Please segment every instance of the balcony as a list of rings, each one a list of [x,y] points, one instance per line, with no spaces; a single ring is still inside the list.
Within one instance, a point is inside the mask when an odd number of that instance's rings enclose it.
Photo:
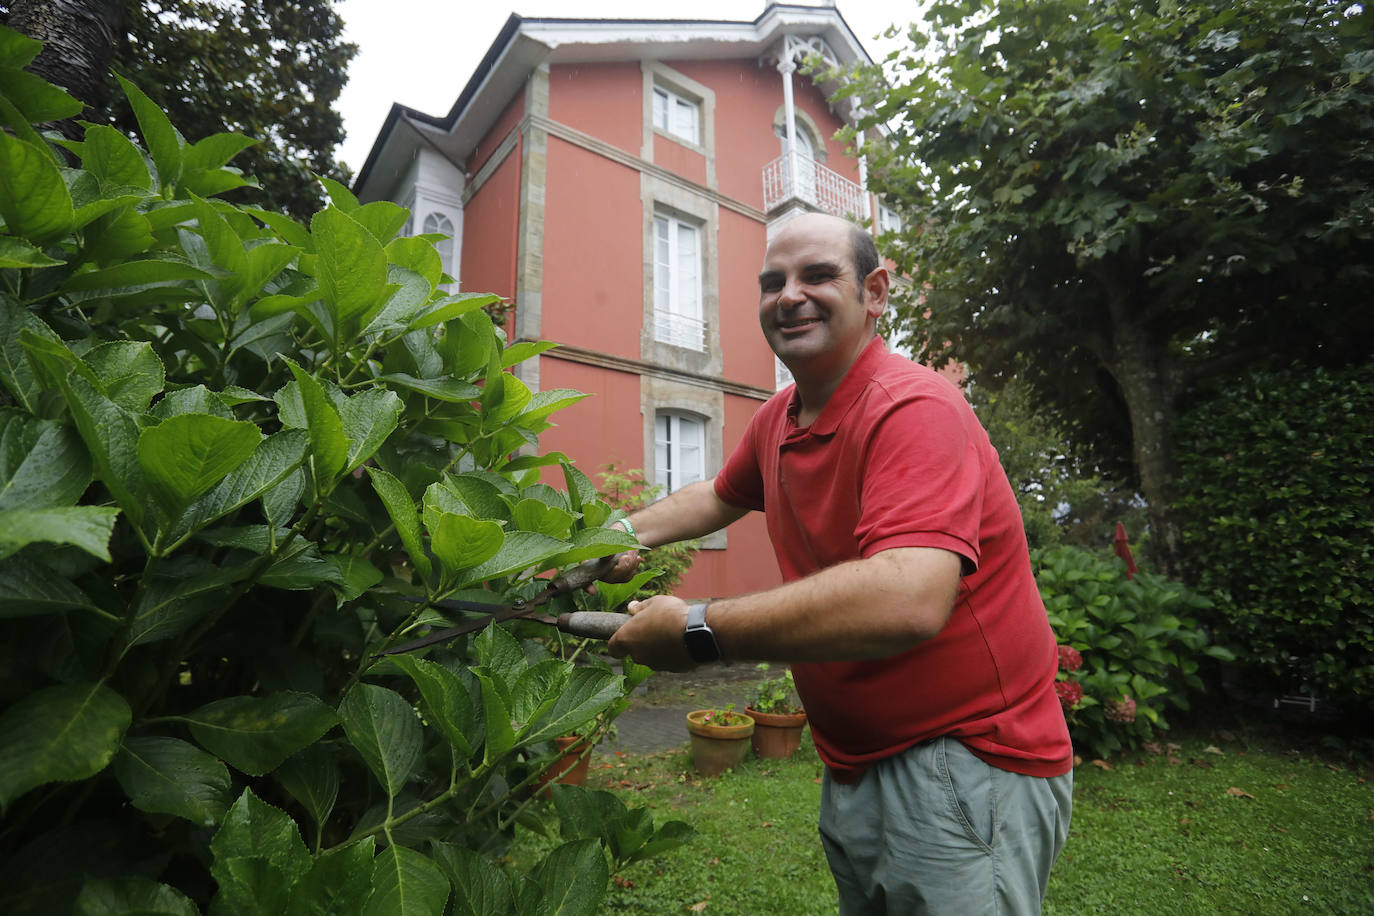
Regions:
[[[775,207],[792,198],[798,199],[824,212],[839,216],[853,216],[863,218],[867,216],[867,201],[865,192],[859,185],[830,170],[809,157],[797,155],[797,188],[793,190],[788,157],[782,156],[765,165],[763,175],[765,212],[771,212]]]
[[[654,336],[655,340],[675,346],[700,352],[706,352],[706,325],[704,321],[690,316],[662,310],[656,310],[654,316]]]

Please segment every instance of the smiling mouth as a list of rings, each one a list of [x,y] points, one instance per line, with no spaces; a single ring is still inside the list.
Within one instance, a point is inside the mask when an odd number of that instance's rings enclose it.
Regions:
[[[783,331],[790,331],[803,329],[820,323],[821,319],[817,318],[806,318],[808,319],[795,320],[784,322],[778,322],[776,326]]]

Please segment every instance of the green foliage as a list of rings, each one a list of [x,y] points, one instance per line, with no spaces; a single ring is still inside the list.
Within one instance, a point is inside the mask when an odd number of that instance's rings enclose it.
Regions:
[[[1233,653],[1218,645],[1211,645],[1195,614],[1211,604],[1181,585],[1143,570],[1129,580],[1119,559],[1068,546],[1033,553],[1037,582],[1058,642],[1080,653],[1082,669],[1061,671],[1061,680],[1081,684],[1082,698],[1065,712],[1075,745],[1103,758],[1123,748],[1134,748],[1168,728],[1167,708],[1189,709],[1189,695],[1204,688],[1198,669],[1201,656],[1230,661]]]
[[[1220,637],[1238,648],[1243,659],[1282,692],[1312,691],[1369,708],[1374,702],[1374,526],[1368,510],[1374,483],[1374,364],[1341,372],[1295,366],[1285,371],[1255,374],[1226,387],[1184,416],[1179,424],[1180,458],[1186,495],[1180,506],[1187,546],[1185,571],[1192,583],[1214,601],[1213,623]]]
[[[127,6],[127,39],[115,42],[115,67],[148,92],[153,101],[188,135],[205,136],[229,131],[258,139],[243,155],[239,165],[261,183],[261,193],[232,195],[230,199],[255,202],[301,219],[307,218],[325,202],[311,174],[345,176],[346,170],[334,154],[345,133],[336,104],[357,46],[342,40],[343,22],[330,0],[284,3],[250,0],[229,4],[199,0],[154,0]],[[109,113],[113,125],[132,134],[138,125],[128,107],[117,103]]]
[[[1143,518],[1135,523],[1142,510],[1132,504],[1132,494],[1117,485],[1108,484],[1076,453],[1072,439],[1049,414],[1034,407],[1032,394],[1028,387],[1014,379],[994,391],[974,380],[968,385],[968,395],[978,417],[986,429],[1016,495],[1030,548],[1049,548],[1065,542],[1089,548],[1100,546],[1108,539],[1115,520],[1127,521],[1129,530],[1144,530]]]
[[[640,551],[643,568],[655,570],[654,578],[638,584],[630,594],[635,600],[642,600],[655,595],[672,594],[691,566],[700,544],[696,539],[662,545],[651,550]],[[620,470],[613,462],[597,475],[601,480],[598,496],[626,516],[664,496],[664,487],[650,483],[641,469]]]
[[[1146,4],[1125,0],[1050,0],[1036,3],[935,3],[886,66],[862,69],[848,89],[886,132],[866,142],[871,187],[903,215],[903,231],[884,238],[887,254],[915,281],[897,314],[915,343],[949,341],[980,383],[995,389],[1015,376],[1078,437],[1102,472],[1141,486],[1164,550],[1178,542],[1166,514],[1172,502],[1171,416],[1200,377],[1225,378],[1239,365],[1284,364],[1296,358],[1332,367],[1366,359],[1374,328],[1367,292],[1374,283],[1374,185],[1374,80],[1370,80],[1373,18],[1362,3],[1295,0]]]
[[[765,679],[756,684],[753,698],[749,705],[754,711],[784,715],[796,714],[803,711],[795,688],[792,671],[789,666],[780,676]],[[769,663],[759,663],[757,666],[760,671],[767,672],[771,667]]]
[[[587,478],[559,455],[517,457],[577,391],[531,391],[505,369],[535,350],[510,348],[482,310],[495,296],[443,294],[435,254],[396,236],[407,212],[389,203],[359,204],[342,186],[326,181],[331,203],[304,227],[278,212],[226,203],[215,195],[245,180],[228,163],[246,142],[224,134],[189,143],[147,96],[124,82],[147,151],[105,126],[88,125],[69,169],[20,114],[68,105],[53,86],[31,99],[27,81],[12,79],[38,45],[0,26],[0,94],[9,132],[0,132],[0,679],[0,911],[345,912],[487,912],[492,898],[511,903],[499,911],[594,913],[612,866],[673,847],[683,830],[624,812],[639,846],[615,846],[603,833],[558,844],[525,874],[507,874],[491,861],[509,844],[517,822],[543,817],[526,789],[553,760],[545,748],[554,735],[607,728],[647,671],[628,664],[622,677],[597,658],[575,667],[531,637],[544,627],[518,620],[408,657],[376,654],[443,618],[433,604],[447,596],[501,603],[532,596],[545,583],[528,577],[631,547]],[[566,493],[538,480],[546,466],[562,470]],[[563,595],[549,609],[573,610],[575,597]]]

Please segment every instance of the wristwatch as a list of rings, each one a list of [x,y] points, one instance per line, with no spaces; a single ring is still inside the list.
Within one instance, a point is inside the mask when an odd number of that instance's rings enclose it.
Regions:
[[[715,662],[721,660],[721,652],[713,632],[706,623],[705,616],[709,601],[689,605],[686,628],[684,632],[684,642],[687,652],[694,662],[701,664]]]

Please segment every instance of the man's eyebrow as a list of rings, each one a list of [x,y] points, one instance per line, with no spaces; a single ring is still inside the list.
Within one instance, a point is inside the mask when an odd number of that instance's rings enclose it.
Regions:
[[[758,275],[759,286],[763,286],[765,283],[777,280],[782,277],[782,271],[774,270],[765,270]]]

